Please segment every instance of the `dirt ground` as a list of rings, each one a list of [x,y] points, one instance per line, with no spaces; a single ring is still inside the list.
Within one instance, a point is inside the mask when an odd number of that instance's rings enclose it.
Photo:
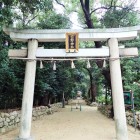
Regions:
[[[113,119],[109,119],[103,115],[98,111],[96,107],[88,107],[90,106],[83,105],[82,107],[82,111],[79,110],[81,109],[73,109],[71,112],[71,108],[70,106],[66,106],[66,108],[62,109],[61,109],[57,112],[51,115],[49,115],[39,120],[33,121],[32,126],[32,130],[31,134],[35,140],[115,140],[115,127]],[[16,140],[14,139],[18,136],[19,130],[17,129],[14,130],[1,135],[0,136],[0,140]],[[128,125],[129,140],[140,140],[140,132],[138,129],[135,133],[133,128],[129,126]]]

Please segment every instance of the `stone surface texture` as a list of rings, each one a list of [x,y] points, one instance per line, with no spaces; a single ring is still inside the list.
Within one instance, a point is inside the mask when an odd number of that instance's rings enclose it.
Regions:
[[[112,106],[110,105],[99,105],[98,108],[99,111],[109,118],[111,117],[111,110]],[[126,116],[127,124],[134,126],[134,121],[133,112],[131,111],[126,111]],[[140,130],[140,112],[136,112],[135,114],[136,124],[137,128],[139,128]]]
[[[19,110],[11,112],[8,113],[0,112],[0,133],[3,133],[11,130],[18,127],[20,125],[20,121],[21,111]],[[49,115],[53,113],[58,111],[59,108],[63,106],[62,105],[61,103],[55,103],[57,104],[53,104],[52,103],[51,108],[49,108],[46,106],[44,106],[34,107],[33,110],[32,120],[35,121],[35,120],[40,119],[47,115]]]

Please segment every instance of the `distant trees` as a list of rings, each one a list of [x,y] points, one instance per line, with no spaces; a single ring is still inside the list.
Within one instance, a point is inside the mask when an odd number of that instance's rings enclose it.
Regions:
[[[2,1],[0,4],[1,8],[0,19],[1,17],[0,26],[0,53],[0,85],[1,83],[0,90],[0,108],[13,108],[21,106],[23,87],[24,78],[25,70],[25,61],[19,60],[9,60],[8,56],[7,56],[9,48],[21,48],[22,46],[26,47],[28,43],[17,43],[13,41],[2,31],[2,27],[7,25],[12,27],[12,23],[16,24],[17,27],[21,29],[28,28],[50,29],[59,28],[69,28],[70,24],[65,16],[58,14],[53,10],[53,6],[52,2],[48,0],[43,1],[34,0],[29,1]],[[65,77],[68,77],[67,73],[65,74],[64,68],[60,68],[65,64],[61,63],[57,64],[57,69],[58,73],[52,70],[53,62],[43,62],[44,66],[44,69],[39,69],[39,61],[38,63],[35,88],[35,94],[34,105],[48,104],[49,102],[53,102],[56,98],[60,101],[62,97],[63,89],[64,85],[60,85],[66,83],[67,85]],[[39,46],[43,46],[48,48],[55,47],[64,47],[64,43],[39,43]],[[59,76],[59,69],[62,69],[62,76]],[[58,65],[60,65],[59,67],[58,69]],[[64,81],[65,78],[65,83]]]
[[[139,13],[138,9],[134,8],[136,7],[136,0],[135,1],[131,0],[129,2],[116,0],[107,0],[101,1],[103,0],[98,1],[84,0],[79,0],[71,1],[71,3],[67,0],[55,0],[56,2],[64,8],[65,13],[71,14],[72,13],[77,13],[79,22],[83,28],[109,28],[124,27],[138,25],[140,20],[139,17]],[[111,87],[110,81],[110,77],[109,66],[105,67],[107,68],[102,68],[103,64],[103,61],[96,61],[96,63],[99,69],[102,69],[101,73],[103,74],[105,79],[100,82],[104,83],[106,89],[110,91]],[[128,66],[130,61],[128,59],[123,61],[122,62],[122,71],[123,75],[124,90],[129,90],[133,88],[133,84],[130,84],[131,83],[133,83],[133,78],[131,80],[124,77],[129,77],[129,74],[124,71],[123,70],[123,66],[128,68],[127,70],[130,72]],[[88,69],[88,71],[90,78],[90,83],[92,83],[90,87],[89,92],[92,97],[92,98],[91,102],[96,100],[95,99],[95,95],[97,95],[95,88],[96,90],[97,88],[98,78],[94,78],[93,69]],[[129,46],[127,44],[132,47],[138,47],[140,46],[136,45],[139,41],[139,39],[136,40],[127,42],[118,42],[121,44],[125,44],[126,48],[127,47]],[[99,42],[95,41],[93,46],[92,47],[100,48],[102,45],[106,45],[106,42]],[[139,62],[139,58],[137,59],[131,59],[131,61],[134,61]],[[129,86],[131,86],[129,88],[125,86],[128,81],[129,81]],[[134,65],[130,68],[135,67],[135,65],[133,62]],[[131,76],[136,78],[135,75]],[[127,63],[123,63],[124,61],[126,62],[127,60]],[[133,42],[137,42],[136,44]]]
[[[73,13],[77,13],[79,22],[83,28],[110,28],[130,26],[137,25],[139,22],[138,11],[135,10],[134,5],[134,1],[129,1],[129,3],[123,3],[126,1],[109,0],[105,0],[95,4],[95,1],[85,0],[71,0],[73,1],[65,0],[56,0],[52,1],[48,0],[34,0],[12,1],[2,0],[0,3],[0,61],[0,108],[13,108],[21,106],[23,87],[25,68],[25,61],[19,60],[9,60],[7,54],[9,48],[21,48],[21,46],[27,47],[27,43],[13,42],[2,30],[3,26],[13,27],[13,25],[20,29],[59,29],[70,28],[72,24],[69,19]],[[43,61],[44,68],[42,69],[39,68],[40,62],[37,62],[37,70],[35,88],[34,105],[46,105],[53,102],[62,100],[63,91],[66,99],[73,98],[78,90],[81,90],[85,97],[86,97],[88,93],[88,97],[91,102],[96,101],[96,96],[104,94],[106,88],[106,100],[110,95],[110,87],[111,89],[108,60],[107,62],[107,66],[103,68],[103,61],[90,60],[92,68],[86,68],[86,61],[75,61],[76,69],[71,69],[71,61],[57,61],[56,64],[57,68],[55,72],[52,69],[53,65],[53,61]],[[136,82],[140,83],[140,59],[139,57],[135,59],[121,59],[123,79],[124,90],[128,90],[132,89],[135,93],[134,95],[137,99],[140,97],[140,93],[137,85],[132,83]],[[80,47],[94,47],[98,48],[107,43],[98,41],[96,42],[80,42]],[[42,45],[46,48],[65,48],[65,43],[54,43],[48,42],[46,43],[39,43],[40,48]],[[140,42],[138,38],[132,41],[120,42],[118,43],[123,44],[127,47],[136,47],[140,48]],[[54,3],[61,5],[64,10],[63,14],[57,12],[53,7]],[[139,101],[137,104],[139,105]]]

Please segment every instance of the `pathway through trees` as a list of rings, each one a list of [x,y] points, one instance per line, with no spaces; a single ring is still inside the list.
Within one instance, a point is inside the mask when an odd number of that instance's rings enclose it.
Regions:
[[[78,109],[73,109],[73,111],[71,111],[70,106],[66,106],[66,108],[58,110],[60,111],[51,115],[49,115],[39,120],[35,121],[33,121],[32,126],[32,134],[35,138],[37,140],[88,140],[115,140],[115,125],[113,120],[106,117],[99,112],[96,107],[91,107],[84,105],[82,107],[82,112]],[[18,129],[11,131],[4,134],[0,135],[0,140],[15,140],[15,138],[19,133],[18,134]],[[135,133],[133,127],[128,126],[129,140],[140,140],[140,131],[137,130]]]

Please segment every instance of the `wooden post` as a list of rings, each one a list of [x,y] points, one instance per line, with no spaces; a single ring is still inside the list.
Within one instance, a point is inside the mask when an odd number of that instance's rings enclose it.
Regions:
[[[24,87],[23,94],[22,107],[21,118],[20,133],[18,138],[16,139],[19,140],[32,140],[31,136],[30,135],[31,128],[32,114],[33,99],[34,93],[35,76],[36,70],[36,61],[32,60],[30,60],[26,62],[26,69],[25,74]],[[35,59],[35,55],[38,45],[38,44],[37,40],[29,40],[28,43],[28,58],[31,59]]]
[[[126,122],[125,109],[124,100],[123,91],[122,82],[121,71],[120,64],[119,53],[118,42],[116,38],[111,38],[110,40],[109,38],[108,44],[110,48],[110,66],[111,82],[112,89],[113,101],[114,114],[115,120],[116,130],[117,140],[128,140],[127,127]]]
[[[62,104],[62,108],[65,108],[65,100],[64,91],[63,93]]]

